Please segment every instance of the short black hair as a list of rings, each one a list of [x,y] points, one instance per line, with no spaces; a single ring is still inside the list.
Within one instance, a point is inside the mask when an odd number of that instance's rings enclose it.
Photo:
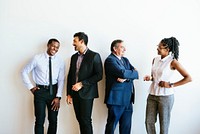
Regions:
[[[118,39],[114,40],[111,44],[111,45],[110,49],[112,53],[114,51],[113,47],[117,47],[118,42],[119,43],[122,43],[124,41],[120,39]]]
[[[53,42],[58,42],[60,45],[60,42],[56,39],[55,38],[51,38],[51,40],[50,38],[47,44],[48,45],[52,43]]]
[[[86,46],[87,46],[88,40],[88,36],[83,32],[79,32],[75,33],[73,37],[78,37],[80,39],[78,40],[83,40]]]

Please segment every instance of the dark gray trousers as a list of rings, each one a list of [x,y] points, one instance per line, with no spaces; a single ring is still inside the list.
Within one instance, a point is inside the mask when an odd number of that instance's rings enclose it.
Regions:
[[[159,116],[160,130],[160,134],[168,134],[168,130],[170,122],[170,118],[171,112],[174,102],[174,95],[164,96],[159,96],[149,95],[147,99],[146,112],[146,117],[145,122],[146,126],[146,130],[148,134],[156,134],[155,124],[157,120],[157,115]]]

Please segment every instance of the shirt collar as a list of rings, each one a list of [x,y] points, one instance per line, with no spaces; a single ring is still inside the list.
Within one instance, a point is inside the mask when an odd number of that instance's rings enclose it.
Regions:
[[[117,54],[111,53],[118,58],[120,61],[122,58],[122,57],[115,55]]]
[[[172,56],[170,55],[169,55],[164,58],[162,60],[160,56],[160,61],[163,62],[164,62],[169,58]]]
[[[78,51],[78,55],[86,55],[85,54],[87,52],[88,48],[87,46],[85,50],[83,53],[83,54],[82,54],[79,52]]]
[[[57,56],[56,55],[52,56],[48,55],[46,51],[44,54],[46,59],[47,58],[51,57],[51,59],[53,59]]]

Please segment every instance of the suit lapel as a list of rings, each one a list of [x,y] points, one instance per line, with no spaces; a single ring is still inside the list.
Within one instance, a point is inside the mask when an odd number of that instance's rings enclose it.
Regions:
[[[77,52],[74,56],[74,61],[73,59],[74,65],[76,65],[78,57],[78,53]]]
[[[126,68],[126,63],[123,57],[122,56],[121,61],[124,67],[125,66]]]
[[[111,52],[112,59],[115,59],[116,60],[118,64],[122,65],[122,64],[119,59],[120,58],[118,58],[112,53]]]
[[[84,66],[85,65],[88,58],[87,58],[90,52],[90,50],[88,49],[84,56],[81,64],[80,67],[79,72],[81,70],[82,66]]]

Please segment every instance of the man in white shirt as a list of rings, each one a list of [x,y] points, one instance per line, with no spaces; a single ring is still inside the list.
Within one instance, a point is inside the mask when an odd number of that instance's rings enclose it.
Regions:
[[[60,44],[58,40],[56,39],[50,39],[47,44],[47,51],[44,53],[36,55],[34,57],[24,68],[22,71],[22,78],[23,82],[28,89],[32,92],[34,96],[35,118],[36,118],[35,123],[35,134],[44,134],[44,127],[43,127],[45,120],[45,116],[46,106],[48,110],[48,119],[49,121],[48,134],[56,134],[57,128],[57,119],[58,111],[60,107],[60,100],[62,96],[63,86],[64,86],[65,70],[65,65],[62,59],[56,55],[55,55],[58,51]],[[33,80],[35,84],[32,84],[31,80],[29,77],[29,73],[32,73]]]

